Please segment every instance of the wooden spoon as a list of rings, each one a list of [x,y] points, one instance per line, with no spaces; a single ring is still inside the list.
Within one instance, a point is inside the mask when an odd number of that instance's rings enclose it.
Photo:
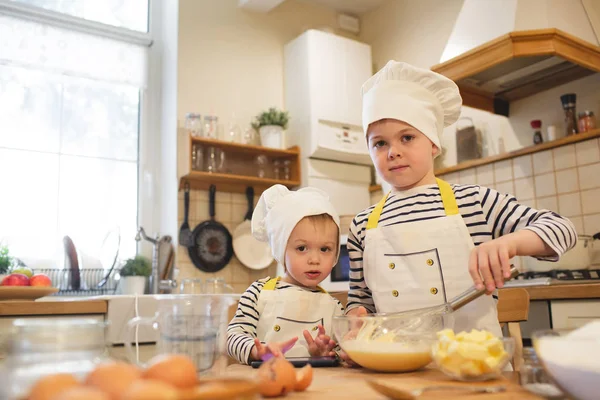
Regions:
[[[506,390],[506,386],[490,386],[486,387],[478,386],[462,386],[440,385],[428,386],[417,389],[404,389],[374,380],[369,379],[367,382],[372,388],[391,399],[398,400],[413,400],[417,398],[427,391],[452,390],[457,390],[466,391],[472,393],[498,393]]]

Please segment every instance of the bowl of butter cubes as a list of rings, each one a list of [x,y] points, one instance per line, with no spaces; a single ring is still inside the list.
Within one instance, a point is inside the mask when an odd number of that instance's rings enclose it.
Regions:
[[[513,355],[515,347],[515,342],[514,338],[497,337],[493,334],[484,330],[474,330],[456,333],[451,328],[437,332],[437,340],[432,346],[432,358],[438,369],[451,378],[462,381],[484,381],[499,378]]]

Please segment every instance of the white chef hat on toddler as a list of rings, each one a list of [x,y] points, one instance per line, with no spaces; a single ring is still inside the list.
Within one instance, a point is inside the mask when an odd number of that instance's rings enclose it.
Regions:
[[[462,99],[457,85],[451,80],[443,75],[402,62],[391,60],[379,71],[365,82],[362,87],[363,104],[362,113],[363,130],[367,136],[369,124],[384,119],[396,119],[407,123],[417,129],[430,139],[441,150],[440,138],[444,128],[456,122],[461,113]]]
[[[305,217],[314,215],[327,214],[331,216],[339,231],[340,225],[339,217],[330,201],[327,193],[317,188],[307,187],[294,191],[288,190],[285,186],[277,184],[263,192],[253,213],[251,224],[253,236],[258,240],[269,243],[273,256],[280,264],[285,265],[285,251],[290,235],[297,223]]]

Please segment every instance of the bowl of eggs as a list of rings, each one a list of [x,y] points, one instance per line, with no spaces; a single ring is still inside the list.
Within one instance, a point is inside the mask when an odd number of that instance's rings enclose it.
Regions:
[[[482,330],[473,330],[456,334],[450,329],[446,329],[437,333],[437,339],[431,349],[432,358],[438,369],[451,378],[462,381],[484,381],[499,378],[506,367],[514,352],[515,346],[515,338],[499,338],[489,332]]]

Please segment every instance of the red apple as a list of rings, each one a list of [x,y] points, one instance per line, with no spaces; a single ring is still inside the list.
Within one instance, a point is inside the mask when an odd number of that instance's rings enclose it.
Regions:
[[[51,287],[52,285],[51,279],[46,275],[44,274],[34,274],[30,279],[30,285],[32,286],[36,286]]]
[[[2,281],[1,285],[4,286],[30,286],[30,280],[26,275],[22,274],[14,273],[16,274],[11,274],[5,277]]]

